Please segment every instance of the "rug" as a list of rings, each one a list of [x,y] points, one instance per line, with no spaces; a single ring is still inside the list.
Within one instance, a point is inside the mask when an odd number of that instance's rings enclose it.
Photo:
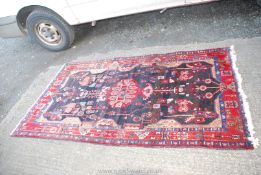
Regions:
[[[103,60],[91,62],[71,63],[64,65],[56,77],[11,134],[12,136],[42,138],[66,140],[122,146],[121,145],[150,147],[154,146],[167,147],[202,147],[226,149],[254,149],[252,127],[249,110],[241,86],[241,80],[236,67],[233,48],[219,48],[206,50],[179,52]]]

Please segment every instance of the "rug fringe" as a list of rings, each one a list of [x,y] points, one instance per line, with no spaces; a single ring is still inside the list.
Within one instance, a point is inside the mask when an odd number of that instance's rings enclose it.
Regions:
[[[241,74],[240,74],[236,65],[237,59],[236,53],[234,47],[234,45],[233,44],[230,48],[230,56],[232,61],[232,65],[233,69],[237,82],[239,94],[241,98],[242,102],[243,109],[245,114],[245,117],[247,121],[247,127],[250,134],[250,135],[247,139],[253,144],[254,148],[257,148],[259,144],[258,142],[258,138],[255,138],[254,135],[255,134],[254,127],[252,121],[251,115],[248,102],[247,99],[247,97],[243,90],[242,85],[242,79],[243,81]]]

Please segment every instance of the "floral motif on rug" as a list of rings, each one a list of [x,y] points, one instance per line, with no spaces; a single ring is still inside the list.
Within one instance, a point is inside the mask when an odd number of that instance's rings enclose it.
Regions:
[[[13,132],[12,136],[43,138],[67,140],[114,145],[176,147],[202,147],[232,149],[253,149],[253,144],[248,125],[248,121],[241,96],[239,86],[236,77],[237,72],[234,71],[230,48],[215,49],[150,55],[79,63],[69,63],[64,66],[47,89],[38,100]]]

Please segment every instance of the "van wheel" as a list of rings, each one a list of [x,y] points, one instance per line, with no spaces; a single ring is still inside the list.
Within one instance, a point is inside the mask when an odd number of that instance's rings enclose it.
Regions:
[[[28,16],[28,17],[26,21],[26,27],[28,31],[28,33],[32,40],[34,41],[43,47],[51,51],[59,51],[64,50],[70,47],[74,40],[74,31],[73,26],[71,26],[64,20],[58,15],[53,12],[50,11],[45,9],[38,9],[34,11]]]

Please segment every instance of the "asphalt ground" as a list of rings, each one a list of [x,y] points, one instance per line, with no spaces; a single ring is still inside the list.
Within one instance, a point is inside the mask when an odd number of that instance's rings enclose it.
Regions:
[[[51,175],[55,174],[70,175],[176,175],[204,175],[259,175],[261,171],[261,148],[259,147],[253,150],[221,150],[198,148],[153,148],[109,146],[78,142],[46,139],[25,138],[11,137],[9,135],[19,122],[29,108],[36,100],[56,74],[62,66],[59,65],[53,65],[43,72],[39,74],[19,100],[12,108],[0,124],[0,175]],[[234,45],[237,56],[237,65],[240,73],[243,79],[242,87],[247,96],[256,133],[254,137],[261,139],[261,95],[261,72],[260,74],[261,66],[260,58],[261,50],[261,36],[249,39],[232,39],[219,42],[166,46],[161,46],[138,48],[127,50],[120,50],[103,53],[96,53],[89,56],[79,57],[73,61],[86,61],[123,56],[129,56],[171,52],[185,50],[192,50],[223,47],[226,46]]]
[[[100,21],[93,28],[88,24],[77,26],[77,39],[72,48],[66,51],[53,53],[43,49],[33,43],[27,38],[0,39],[0,114],[1,118],[0,129],[0,174],[6,175],[51,174],[119,174],[123,172],[129,172],[136,175],[137,171],[144,172],[152,170],[151,174],[260,174],[261,154],[260,147],[252,151],[233,151],[201,149],[171,149],[155,148],[115,147],[63,141],[10,137],[9,134],[56,73],[63,64],[70,61],[89,60],[156,53],[163,53],[181,50],[193,50],[229,46],[234,44],[238,57],[238,67],[243,79],[243,88],[247,94],[257,138],[261,139],[261,122],[260,118],[261,112],[261,100],[260,95],[261,75],[260,71],[261,67],[260,57],[261,53],[261,8],[257,6],[254,1],[230,0],[194,6],[169,9],[161,15],[158,11],[133,15]]]

